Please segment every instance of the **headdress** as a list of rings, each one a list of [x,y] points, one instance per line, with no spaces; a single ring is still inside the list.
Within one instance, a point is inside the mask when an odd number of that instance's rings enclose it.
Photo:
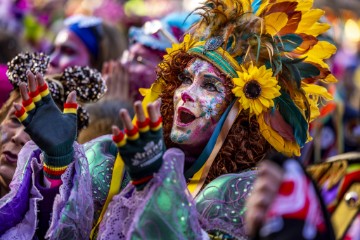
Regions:
[[[98,101],[104,94],[106,90],[106,86],[101,75],[97,70],[86,67],[73,66],[66,68],[62,74],[49,76],[45,76],[45,80],[46,80],[53,99],[58,105],[62,106],[65,102],[67,97],[70,92],[75,90],[77,94],[77,99],[80,104]],[[20,53],[9,62],[8,65],[7,75],[11,84],[13,85],[14,89],[18,88],[21,82],[27,82],[26,72],[29,68],[30,72],[45,74],[49,61],[49,57],[42,53]],[[78,110],[78,130],[80,130],[87,127],[89,123],[89,116],[86,110],[79,105]]]
[[[147,21],[141,28],[137,27],[131,27],[129,30],[129,35],[130,43],[138,42],[152,49],[157,50],[164,52],[168,48],[174,43],[178,43],[185,31],[194,23],[199,20],[200,16],[195,14],[190,16],[185,12],[176,12],[170,14],[159,20],[155,20]]]
[[[160,69],[165,70],[171,65],[168,63],[184,53],[207,60],[217,67],[222,73],[232,80],[235,101],[231,110],[224,113],[223,119],[235,109],[239,113],[249,115],[249,119],[255,117],[259,125],[260,132],[273,148],[287,156],[300,155],[300,148],[311,139],[309,135],[309,123],[319,115],[319,105],[322,99],[329,100],[333,98],[325,88],[316,84],[318,82],[329,83],[337,82],[325,61],[336,51],[336,47],[327,41],[321,40],[317,37],[329,29],[329,25],[317,22],[325,12],[319,9],[312,9],[313,0],[207,0],[197,11],[203,18],[192,27],[181,43],[175,44],[168,49],[163,62],[159,64]],[[164,87],[164,80],[159,77],[149,90],[145,91],[145,97],[144,104],[152,101],[159,97]],[[223,124],[220,119],[219,125]]]
[[[80,15],[76,15],[69,18],[64,21],[67,28],[73,32],[79,37],[93,57],[96,58],[99,56],[101,38],[103,34],[102,24],[102,20],[99,18]]]

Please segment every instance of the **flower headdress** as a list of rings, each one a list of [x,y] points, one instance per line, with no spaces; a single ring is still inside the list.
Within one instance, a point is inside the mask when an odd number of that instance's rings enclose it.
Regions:
[[[188,31],[192,33],[185,36],[183,42],[173,45],[172,49],[167,49],[167,54],[160,66],[164,69],[168,60],[176,58],[180,52],[185,52],[210,62],[231,79],[234,86],[232,92],[238,100],[238,112],[247,112],[250,116],[255,116],[259,124],[261,133],[266,140],[278,151],[288,156],[300,155],[300,148],[310,139],[308,127],[310,122],[319,115],[319,99],[331,100],[332,96],[328,93],[327,89],[316,84],[319,80],[325,83],[337,82],[325,61],[336,51],[335,46],[326,41],[321,40],[317,37],[329,29],[329,25],[317,22],[324,13],[321,9],[312,9],[313,0],[208,0],[197,10],[203,18]],[[151,101],[157,98],[162,90],[162,80],[160,77],[149,90],[143,92],[146,96],[144,102]]]

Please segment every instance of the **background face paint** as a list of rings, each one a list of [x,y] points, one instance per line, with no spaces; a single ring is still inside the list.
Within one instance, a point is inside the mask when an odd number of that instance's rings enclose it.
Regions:
[[[129,50],[124,52],[121,61],[122,65],[127,72],[129,77],[130,89],[130,97],[135,100],[140,100],[143,98],[139,93],[138,88],[149,88],[156,78],[156,71],[155,71],[157,64],[161,61],[161,57],[153,50],[139,43],[134,43],[129,49]]]
[[[187,67],[184,69],[184,73],[178,77],[182,82],[181,86],[175,90],[174,97],[174,121],[171,133],[171,140],[175,143],[179,144],[179,148],[203,149],[215,129],[216,125],[229,103],[227,98],[224,84],[225,78],[221,76],[219,70],[211,64],[203,60],[197,58],[189,63]]]
[[[1,138],[0,147],[0,185],[6,185],[1,187],[7,188],[14,174],[17,164],[17,160],[19,152],[26,142],[30,141],[29,135],[24,131],[24,127],[18,120],[15,115],[15,109],[12,107],[3,121],[0,125],[0,134]]]
[[[64,69],[68,67],[77,65],[78,66],[91,66],[91,56],[88,50],[80,38],[76,36],[76,34],[71,31],[67,29],[62,29],[64,30],[60,31],[55,40],[54,49],[50,56],[50,63],[48,67],[47,74],[52,74],[63,73]]]

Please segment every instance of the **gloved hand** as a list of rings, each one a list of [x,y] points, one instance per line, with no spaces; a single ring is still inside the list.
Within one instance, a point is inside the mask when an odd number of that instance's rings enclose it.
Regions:
[[[23,102],[22,105],[15,103],[16,115],[21,122],[25,126],[25,130],[44,153],[44,162],[49,171],[50,175],[60,169],[64,169],[72,161],[73,155],[73,146],[77,133],[77,112],[76,93],[71,91],[64,105],[64,113],[61,112],[51,97],[48,87],[42,76],[38,73],[35,77],[30,71],[27,73],[28,81],[28,88],[25,83],[20,84],[20,91]],[[44,168],[46,174],[46,168]]]
[[[134,126],[127,110],[123,109],[119,113],[125,127],[125,131],[120,131],[118,127],[113,126],[113,139],[125,164],[126,169],[132,179],[132,183],[136,186],[138,190],[141,190],[146,183],[151,179],[154,173],[158,171],[162,163],[162,157],[165,151],[162,130],[162,120],[158,108],[157,103],[149,104],[147,110],[150,118],[146,118],[140,101],[136,101],[134,105],[137,118],[137,122]]]

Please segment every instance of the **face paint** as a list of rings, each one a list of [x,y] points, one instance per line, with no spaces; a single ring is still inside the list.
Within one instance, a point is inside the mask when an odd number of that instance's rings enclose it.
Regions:
[[[124,51],[121,62],[128,74],[130,86],[130,97],[136,100],[140,100],[143,98],[140,94],[138,90],[140,88],[149,88],[156,78],[156,72],[155,70],[157,65],[161,60],[160,55],[155,53],[155,51],[139,43],[135,43],[126,51]]]
[[[0,181],[0,184],[9,184],[13,177],[17,164],[18,155],[20,151],[26,142],[30,141],[30,137],[24,130],[23,126],[15,116],[15,109],[12,107],[3,121],[0,125],[1,136],[0,149],[0,178],[5,181]],[[0,186],[6,189],[9,186]]]
[[[65,68],[73,66],[91,66],[91,56],[88,50],[85,45],[77,35],[71,31],[67,29],[62,29],[64,30],[60,31],[55,40],[54,49],[50,56],[50,62],[49,66],[47,70],[47,74],[53,74],[62,73]]]
[[[230,96],[226,96],[225,87],[224,85],[226,78],[220,75],[220,71],[211,64],[203,60],[197,58],[189,63],[182,74],[178,77],[182,82],[181,86],[175,90],[174,97],[174,122],[172,128],[170,137],[173,142],[178,144],[180,148],[191,151],[191,149],[197,150],[203,149],[213,132],[222,114],[226,109],[230,101]]]

